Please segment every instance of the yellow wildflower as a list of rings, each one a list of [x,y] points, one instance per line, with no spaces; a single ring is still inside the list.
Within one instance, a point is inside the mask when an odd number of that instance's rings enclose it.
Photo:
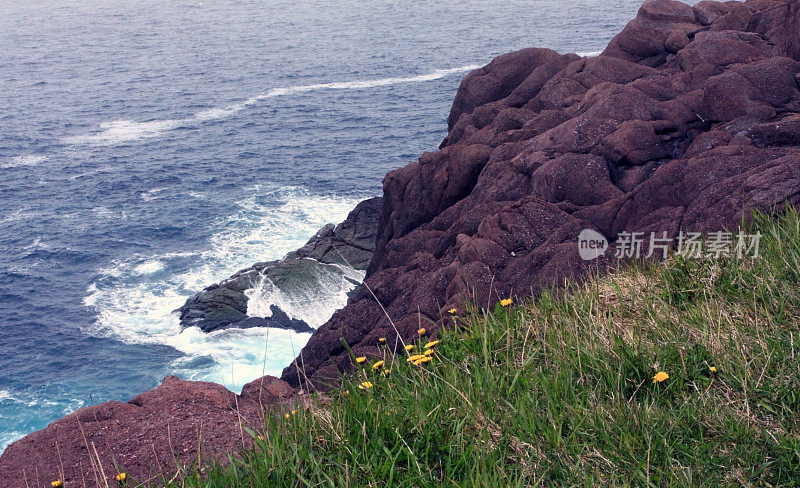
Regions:
[[[412,362],[422,358],[426,356],[423,354],[416,354],[407,358],[407,362]]]
[[[511,305],[513,302],[512,298],[508,298],[500,301],[501,306],[505,307]]]
[[[379,360],[373,364],[371,368],[374,370],[376,370],[380,368],[384,365],[384,361],[383,360]]]
[[[379,341],[381,344],[385,344],[386,343],[386,339],[385,337],[381,337],[380,339],[379,337]]]
[[[359,389],[368,389],[373,387],[373,385],[372,383],[368,381],[365,381],[358,385]]]
[[[366,360],[367,358],[364,356],[360,357],[358,357],[355,359],[358,364],[363,364]]]
[[[418,359],[412,362],[416,365],[420,365],[431,361],[433,359],[429,356],[424,356],[423,354],[423,357]]]
[[[712,374],[717,373],[717,368],[715,366],[711,366],[709,369]]]
[[[296,414],[296,410],[291,410],[291,415],[295,415]]]
[[[382,373],[384,377],[387,377],[391,373],[391,369],[384,369]]]
[[[426,330],[425,328],[422,328],[418,329],[418,334],[421,335],[421,336],[426,334]]]
[[[126,473],[125,472],[121,472],[116,476],[116,480],[121,483],[125,481],[127,477]]]
[[[284,417],[286,418],[284,419],[288,419],[290,418],[290,414],[288,413],[286,413]]]
[[[264,441],[265,439],[263,435],[259,435],[257,436],[259,440]]]
[[[451,314],[455,314],[457,313],[457,309],[453,308],[448,311]]]
[[[430,349],[434,347],[440,343],[440,341],[439,340],[435,340],[427,343],[424,347],[426,349]]]
[[[415,345],[409,344],[405,346],[405,348],[408,352],[409,351],[413,350],[414,346]]]
[[[431,356],[435,353],[434,349],[426,349],[424,353],[425,356]]]
[[[57,481],[53,481],[51,484],[53,488],[59,488],[63,487],[63,482],[60,480],[55,480]]]
[[[662,382],[668,379],[669,375],[665,372],[662,371],[657,373],[653,376],[653,383]]]

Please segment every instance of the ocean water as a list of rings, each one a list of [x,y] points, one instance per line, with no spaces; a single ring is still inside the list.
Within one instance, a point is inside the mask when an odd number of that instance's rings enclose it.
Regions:
[[[157,385],[165,374],[220,382],[235,390],[264,373],[278,374],[303,346],[309,335],[261,328],[204,334],[196,329],[180,330],[174,311],[193,293],[255,262],[279,258],[305,242],[322,224],[340,221],[357,201],[380,193],[382,175],[435,148],[445,135],[448,109],[462,75],[502,53],[532,45],[588,54],[599,51],[638,9],[638,0],[532,0],[443,2],[350,0],[332,2],[96,0],[19,2],[0,0],[0,447],[87,404],[126,399]],[[320,293],[312,290],[293,297],[277,296],[264,286],[253,290],[255,314],[278,302],[290,313],[319,324],[345,302],[345,287],[334,279]]]

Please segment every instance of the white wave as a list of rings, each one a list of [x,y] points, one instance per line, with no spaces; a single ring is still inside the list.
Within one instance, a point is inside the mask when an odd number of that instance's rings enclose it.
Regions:
[[[347,305],[348,294],[355,286],[351,280],[359,282],[364,279],[365,272],[343,266],[333,265],[319,265],[313,268],[315,273],[315,282],[314,287],[304,283],[297,287],[295,283],[290,283],[282,289],[263,275],[255,287],[245,292],[248,297],[248,304],[247,315],[255,317],[270,317],[272,313],[271,306],[276,305],[291,318],[299,319],[316,328],[323,324],[330,316],[332,312]]]
[[[279,96],[283,96],[307,92],[323,90],[352,90],[365,89],[399,84],[412,83],[431,81],[443,78],[450,75],[474,70],[480,67],[480,65],[467,65],[461,67],[437,70],[431,73],[408,77],[394,77],[370,80],[362,80],[306,85],[282,88],[275,88],[256,98],[263,99]]]
[[[182,120],[157,120],[145,122],[137,122],[129,120],[119,120],[100,124],[101,132],[92,134],[68,137],[62,141],[67,144],[78,145],[84,144],[99,145],[113,145],[157,136],[166,131],[176,128],[182,124]]]
[[[62,142],[72,145],[114,145],[158,136],[168,131],[181,127],[195,127],[204,122],[228,118],[256,103],[270,98],[324,90],[358,90],[392,85],[432,81],[456,74],[477,69],[480,65],[467,65],[460,67],[436,70],[430,73],[406,77],[392,77],[369,80],[358,80],[275,88],[264,93],[241,102],[222,107],[207,109],[199,112],[188,118],[159,120],[140,122],[128,120],[119,120],[100,124],[101,131],[90,134],[68,137]]]
[[[31,154],[32,155],[18,156],[13,158],[8,162],[0,164],[0,169],[5,169],[18,167],[31,166],[35,166],[47,160],[46,156]]]
[[[218,230],[209,240],[207,249],[192,253],[169,253],[147,256],[138,255],[114,262],[106,269],[100,270],[98,279],[88,287],[84,304],[94,310],[96,320],[85,332],[95,336],[107,337],[133,344],[167,344],[185,355],[172,364],[172,373],[185,378],[220,382],[235,389],[265,373],[278,375],[293,359],[311,335],[275,329],[224,330],[206,334],[195,328],[181,330],[178,317],[172,312],[182,305],[188,297],[212,283],[217,282],[256,262],[276,259],[301,246],[325,223],[341,221],[360,199],[351,197],[317,196],[298,188],[280,188],[256,186],[248,189],[251,195],[240,203],[240,211],[216,223]],[[291,302],[293,307],[310,309],[307,315],[317,324],[321,318],[332,313],[341,301],[316,300],[301,304],[297,301]]]
[[[600,51],[578,52],[574,54],[576,54],[582,57],[593,57],[597,56],[603,52],[602,50]]]
[[[156,187],[158,188],[153,188],[145,192],[140,193],[140,197],[143,201],[148,202],[153,200],[159,197],[159,194],[163,192],[169,188],[165,187]]]
[[[158,260],[154,259],[153,260],[149,260],[136,266],[134,269],[135,273],[140,275],[149,274],[155,273],[164,269],[165,267],[164,263]]]
[[[15,431],[10,431],[8,432],[0,432],[0,453],[2,453],[6,447],[15,441],[23,437],[27,432]]]

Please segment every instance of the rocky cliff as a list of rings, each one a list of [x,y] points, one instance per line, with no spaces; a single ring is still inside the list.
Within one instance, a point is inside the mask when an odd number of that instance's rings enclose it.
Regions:
[[[283,379],[297,386],[301,377],[327,384],[352,365],[339,337],[343,337],[359,356],[375,352],[379,337],[413,336],[420,323],[442,323],[443,310],[463,310],[467,301],[490,306],[502,297],[531,295],[541,288],[583,275],[590,267],[606,266],[608,258],[584,262],[578,255],[577,237],[582,228],[597,231],[613,244],[622,231],[678,235],[680,230],[710,231],[736,227],[744,213],[800,199],[800,77],[800,0],[751,0],[744,3],[703,1],[692,7],[672,0],[647,0],[634,18],[598,57],[583,58],[546,49],[527,49],[503,55],[463,78],[448,118],[449,131],[438,152],[424,153],[417,162],[389,173],[384,180],[384,196],[375,255],[370,264],[365,288],[311,337],[299,360],[284,370]]]
[[[296,387],[328,384],[353,365],[340,339],[344,338],[358,355],[373,354],[380,338],[413,337],[421,321],[434,331],[448,308],[462,311],[467,301],[490,306],[501,297],[522,296],[615,262],[608,254],[590,262],[579,258],[577,238],[582,229],[593,229],[613,244],[622,231],[677,235],[680,230],[703,231],[735,228],[747,211],[800,202],[800,0],[750,0],[744,3],[703,1],[692,7],[670,0],[647,0],[634,18],[598,57],[588,58],[541,49],[528,49],[500,56],[462,81],[448,119],[448,135],[437,152],[424,153],[418,161],[386,175],[375,249],[364,284],[346,306],[315,332],[295,363],[284,369],[282,381],[267,377],[271,390],[261,396],[257,411],[270,402],[290,402]],[[67,476],[75,485],[92,478],[95,447],[107,472],[115,463],[143,476],[178,453],[191,460],[199,443],[218,453],[242,445],[239,418],[230,403],[254,405],[253,394],[244,392],[238,397],[217,386],[171,380],[126,404],[112,403],[84,409],[9,446],[0,459],[0,478],[15,486],[27,479],[56,479],[61,459]],[[177,444],[174,439],[202,439]]]

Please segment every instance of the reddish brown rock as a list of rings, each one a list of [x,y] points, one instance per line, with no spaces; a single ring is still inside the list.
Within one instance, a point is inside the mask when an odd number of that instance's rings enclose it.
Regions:
[[[584,227],[598,230],[613,243],[619,231],[666,232],[714,230],[737,227],[744,212],[800,200],[800,93],[798,83],[800,68],[800,0],[752,0],[744,3],[703,1],[693,7],[670,0],[647,0],[637,15],[597,58],[580,58],[537,49],[507,54],[467,76],[460,85],[448,122],[450,131],[438,153],[427,153],[417,162],[387,174],[376,249],[364,288],[314,334],[301,353],[304,376],[292,364],[282,377],[296,386],[301,376],[326,385],[352,366],[341,341],[345,339],[357,355],[373,353],[379,337],[413,339],[419,323],[446,324],[441,310],[462,309],[467,300],[491,307],[500,297],[528,295],[607,263],[582,261],[577,252],[577,235]]]
[[[245,385],[240,397],[216,383],[186,381],[167,376],[158,388],[139,395],[126,403],[110,402],[81,409],[8,446],[0,459],[0,478],[3,486],[49,486],[52,481],[60,479],[68,486],[104,486],[104,480],[112,482],[118,472],[123,471],[139,482],[162,477],[173,478],[177,469],[176,461],[187,467],[200,455],[202,459],[226,462],[228,454],[252,445],[252,440],[242,427],[263,425],[265,412],[279,408],[291,399],[296,390],[277,378],[265,377]]]

